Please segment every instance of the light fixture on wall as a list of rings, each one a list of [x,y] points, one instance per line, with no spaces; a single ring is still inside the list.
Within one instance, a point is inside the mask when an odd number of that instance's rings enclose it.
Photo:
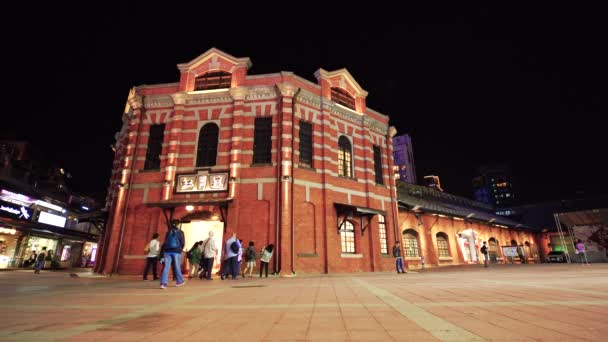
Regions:
[[[194,206],[190,205],[188,205],[184,208],[189,212],[190,212],[194,210]]]

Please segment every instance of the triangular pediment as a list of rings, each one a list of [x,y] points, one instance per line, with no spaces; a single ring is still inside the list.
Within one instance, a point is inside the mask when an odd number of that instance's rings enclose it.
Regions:
[[[354,95],[360,96],[364,98],[368,95],[368,92],[363,89],[354,78],[346,68],[341,69],[333,71],[327,71],[321,68],[314,73],[317,80],[324,79],[328,81],[333,86],[340,87],[348,90],[352,90],[356,92]]]
[[[182,63],[177,65],[178,69],[182,72],[188,71],[196,68],[202,64],[207,62],[212,63],[220,63],[220,59],[225,61],[236,66],[245,66],[248,70],[252,64],[250,59],[248,57],[240,58],[235,57],[220,50],[215,48],[211,48],[204,53],[199,56],[191,61],[187,63]]]

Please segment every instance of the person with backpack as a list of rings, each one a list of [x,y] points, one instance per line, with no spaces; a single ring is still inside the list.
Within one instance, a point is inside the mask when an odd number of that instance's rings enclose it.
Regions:
[[[481,252],[484,256],[484,267],[487,268],[488,266],[489,255],[488,252],[486,244],[486,242],[484,241],[482,246],[480,249]]]
[[[190,279],[197,276],[197,274],[201,257],[201,250],[199,249],[200,241],[199,242],[195,242],[193,246],[191,248],[187,253],[187,258],[189,262],[190,269],[189,270],[189,274],[188,278]]]
[[[162,253],[164,261],[164,268],[161,276],[160,289],[166,289],[168,282],[168,278],[169,270],[173,264],[174,270],[174,275],[176,279],[176,286],[179,287],[185,284],[181,271],[181,257],[185,242],[185,237],[183,232],[177,226],[178,221],[174,219],[171,223],[170,228],[166,234]]]
[[[269,262],[272,256],[274,248],[274,244],[269,244],[269,245],[262,249],[261,253],[260,254],[260,279],[262,276],[263,270],[265,270],[265,276],[267,279],[268,275]]]
[[[251,279],[252,273],[254,268],[255,268],[257,256],[257,253],[254,247],[254,242],[250,241],[247,249],[245,253],[245,256],[246,266],[243,272],[242,277],[244,278],[247,273]]]
[[[401,255],[400,245],[399,247],[400,242],[399,241],[395,241],[392,252],[395,259],[396,270],[398,274],[408,273],[406,272],[404,268],[403,259]]]
[[[42,250],[37,256],[35,267],[35,271],[34,272],[35,274],[39,274],[44,265],[46,256],[46,251],[47,247],[42,247]]]
[[[237,279],[239,271],[238,264],[238,255],[241,248],[239,241],[236,237],[236,232],[232,232],[232,237],[227,240],[225,246],[225,267],[224,271],[222,275],[222,279],[231,275],[233,280]]]

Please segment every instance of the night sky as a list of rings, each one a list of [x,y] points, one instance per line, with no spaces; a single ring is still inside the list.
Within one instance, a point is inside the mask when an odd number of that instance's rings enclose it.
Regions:
[[[27,138],[42,148],[72,174],[72,189],[104,199],[114,155],[109,147],[121,125],[121,116],[129,89],[135,85],[176,82],[180,79],[176,64],[188,62],[213,46],[237,57],[250,57],[253,63],[250,74],[291,71],[313,82],[316,69],[333,70],[346,67],[368,94],[367,106],[386,114],[400,133],[412,135],[418,178],[426,174],[439,174],[445,191],[471,198],[471,179],[477,164],[499,162],[510,164],[523,202],[560,198],[580,192],[588,194],[608,193],[608,174],[606,124],[608,84],[606,44],[606,21],[600,8],[533,5],[492,8],[471,7],[425,8],[383,6],[382,11],[366,8],[354,13],[307,6],[273,8],[282,12],[281,16],[256,14],[251,4],[216,8],[204,1],[198,9],[172,3],[112,6],[105,2],[97,5],[48,5],[6,10],[2,24],[4,72],[4,96],[2,137]],[[239,8],[244,14],[231,13]]]

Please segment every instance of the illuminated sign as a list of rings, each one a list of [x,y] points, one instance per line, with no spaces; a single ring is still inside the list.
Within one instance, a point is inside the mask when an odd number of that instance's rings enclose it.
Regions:
[[[6,201],[0,201],[0,214],[7,217],[21,219],[25,220],[29,220],[33,212],[28,208],[24,206],[10,202]]]
[[[37,201],[36,199],[35,204],[41,206],[58,211],[63,212],[64,212],[64,209],[61,207],[44,201],[38,200]]]
[[[47,224],[59,227],[64,227],[66,222],[66,217],[61,216],[53,214],[46,212],[40,212],[40,214],[38,218],[38,222]]]
[[[176,176],[175,193],[208,192],[227,191],[229,173],[227,172],[210,173],[203,171],[196,174],[180,174]]]
[[[0,192],[0,199],[14,204],[21,205],[27,207],[36,201],[36,200],[27,196],[9,191],[4,189],[3,188]]]

